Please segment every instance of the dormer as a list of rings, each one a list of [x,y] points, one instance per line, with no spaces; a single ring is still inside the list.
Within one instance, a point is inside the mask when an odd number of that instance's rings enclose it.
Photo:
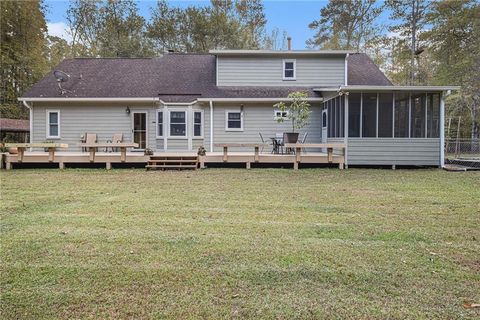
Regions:
[[[345,80],[347,63],[346,56],[354,51],[336,50],[285,50],[281,51],[265,50],[213,50],[209,53],[216,55],[216,66],[217,86],[275,86],[300,87],[333,86],[345,85]]]

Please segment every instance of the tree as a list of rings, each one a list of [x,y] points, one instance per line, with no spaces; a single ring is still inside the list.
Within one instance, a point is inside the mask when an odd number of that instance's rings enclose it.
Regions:
[[[370,41],[379,35],[379,29],[376,20],[383,10],[383,7],[376,5],[376,0],[339,0],[337,1],[331,1],[324,7],[320,10],[320,19],[316,20],[309,24],[309,28],[315,30],[316,32],[313,38],[307,41],[307,46],[327,49],[354,49],[358,51],[368,47]]]
[[[292,123],[292,132],[294,133],[296,129],[300,129],[304,127],[308,124],[308,120],[311,112],[310,109],[310,105],[307,100],[308,94],[305,92],[297,91],[299,92],[293,92],[288,95],[288,98],[292,100],[288,103],[282,102],[277,103],[273,107],[283,112],[287,112],[287,117]],[[284,117],[281,117],[276,120],[280,123],[284,121]]]
[[[1,75],[0,101],[2,113],[12,116],[25,118],[27,113],[24,107],[19,104],[17,98],[28,88],[42,77],[48,70],[48,62],[46,57],[47,47],[46,33],[47,29],[44,14],[45,9],[41,1],[2,1],[0,4],[2,18],[0,23],[1,33],[1,58],[2,64]]]
[[[435,61],[434,76],[434,84],[440,85],[457,84],[461,86],[461,91],[449,98],[447,106],[447,113],[456,116],[462,115],[470,127],[470,137],[479,139],[480,135],[480,29],[480,4],[473,0],[460,0],[456,1],[441,1],[433,3],[427,18],[432,30],[424,33],[423,38],[428,43]]]
[[[152,18],[148,25],[148,36],[153,42],[156,49],[160,52],[171,50],[183,52],[207,52],[212,49],[253,49],[261,47],[266,23],[263,6],[260,0],[212,0],[210,6],[192,6],[182,9],[169,6],[165,0],[160,0],[152,11]]]
[[[131,0],[109,0],[105,1],[95,0],[76,0],[71,2],[67,14],[67,19],[72,37],[72,48],[74,56],[129,57],[141,57],[153,55],[152,48],[148,38],[145,37],[146,29],[146,24],[144,18],[139,15],[136,3]]]
[[[391,10],[390,19],[399,21],[399,23],[390,27],[389,30],[399,35],[399,39],[396,48],[399,50],[397,64],[406,61],[407,57],[410,63],[409,67],[406,67],[408,75],[408,84],[413,85],[416,81],[416,72],[418,71],[415,65],[416,58],[421,52],[422,47],[420,46],[419,35],[423,30],[427,22],[427,19],[429,0],[387,0],[386,4]],[[406,55],[408,51],[410,55]]]

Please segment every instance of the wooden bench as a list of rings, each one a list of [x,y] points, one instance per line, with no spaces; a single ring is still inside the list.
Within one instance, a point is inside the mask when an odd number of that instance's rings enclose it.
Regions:
[[[333,150],[338,149],[342,150],[342,155],[341,153],[342,158],[343,158],[339,164],[339,168],[342,169],[344,168],[345,158],[346,144],[342,143],[312,143],[302,144],[298,143],[294,144],[290,143],[285,143],[285,147],[294,149],[295,151],[296,159],[295,164],[295,168],[298,168],[298,164],[301,160],[301,150],[304,149],[316,148],[327,149],[327,159],[328,163],[333,163]]]
[[[55,152],[57,148],[68,148],[68,144],[60,143],[5,143],[4,146],[8,148],[17,148],[18,152],[17,158],[17,162],[21,163],[23,162],[24,154],[26,148],[44,148],[48,149],[49,155],[48,161],[53,163],[55,155]]]
[[[78,145],[81,147],[86,148],[88,149],[90,154],[89,157],[89,161],[93,163],[95,161],[95,157],[96,149],[99,148],[119,148],[120,150],[120,161],[125,163],[126,159],[126,154],[127,148],[138,148],[138,143],[124,142],[119,142],[115,143],[111,142],[113,143],[82,143]]]
[[[254,162],[258,162],[259,160],[259,151],[261,147],[265,147],[267,145],[262,144],[248,143],[226,143],[222,144],[216,144],[213,146],[218,147],[222,147],[223,149],[223,162],[227,162],[228,160],[228,148],[254,148]],[[246,163],[247,168],[250,168],[250,162]]]

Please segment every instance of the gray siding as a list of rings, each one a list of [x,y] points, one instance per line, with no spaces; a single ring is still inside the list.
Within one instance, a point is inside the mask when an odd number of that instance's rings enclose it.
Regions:
[[[344,57],[300,57],[294,58],[296,61],[296,81],[287,81],[283,80],[283,57],[218,57],[217,81],[219,86],[323,86],[344,85],[344,72],[345,62]]]
[[[35,143],[47,140],[46,136],[47,124],[46,114],[47,110],[60,110],[60,139],[47,139],[69,144],[68,151],[80,151],[79,143],[81,135],[87,132],[96,133],[98,142],[105,142],[112,139],[113,133],[123,133],[124,137],[124,141],[132,141],[132,130],[131,115],[127,115],[125,111],[127,104],[85,103],[69,103],[68,105],[57,103],[35,103],[33,107],[33,128],[32,141]],[[155,133],[155,108],[150,105],[128,104],[132,111],[147,111],[147,128],[148,132],[147,145],[150,148],[156,148]]]
[[[436,138],[418,138],[414,139],[406,138],[348,138],[348,154],[347,158],[348,164],[355,165],[439,165],[440,161],[440,139]]]
[[[244,131],[238,132],[225,130],[225,114],[226,110],[240,110],[239,105],[218,104],[214,104],[214,143],[262,143],[259,134],[260,132],[267,143],[270,143],[270,137],[274,137],[276,132],[291,132],[291,124],[289,120],[281,124],[274,120],[274,110],[271,104],[244,104]],[[308,132],[307,143],[319,143],[321,140],[321,129],[320,125],[321,111],[319,104],[312,107],[312,113],[310,117],[309,124],[304,128],[299,130],[301,139],[305,131]],[[236,148],[231,151],[240,151],[245,149]],[[221,151],[221,148],[215,147],[214,151]],[[206,140],[207,145],[210,140]]]

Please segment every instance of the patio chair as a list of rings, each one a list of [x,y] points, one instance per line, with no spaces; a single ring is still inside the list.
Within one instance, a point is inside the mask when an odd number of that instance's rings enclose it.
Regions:
[[[83,137],[84,137],[84,140],[81,142],[88,144],[96,143],[97,141],[97,134],[93,133],[85,133]],[[87,151],[87,148],[83,147],[85,148],[82,148],[82,151]]]
[[[107,140],[107,143],[119,143],[123,142],[123,133],[115,133],[112,138],[112,140]],[[112,147],[110,147],[111,152],[117,152],[118,150],[118,148]],[[108,148],[109,147],[105,148],[105,152],[108,152]]]
[[[260,140],[261,138],[262,146],[260,152],[263,152],[264,148],[264,146],[266,143],[261,133],[259,131]]]
[[[302,139],[301,140],[301,144],[305,144],[308,134],[308,132],[305,132]],[[306,153],[306,149],[304,148],[302,148],[302,153]]]
[[[275,142],[277,145],[277,150],[282,152],[281,153],[283,154],[283,150],[285,138],[285,133],[277,133],[275,134],[276,142]]]

